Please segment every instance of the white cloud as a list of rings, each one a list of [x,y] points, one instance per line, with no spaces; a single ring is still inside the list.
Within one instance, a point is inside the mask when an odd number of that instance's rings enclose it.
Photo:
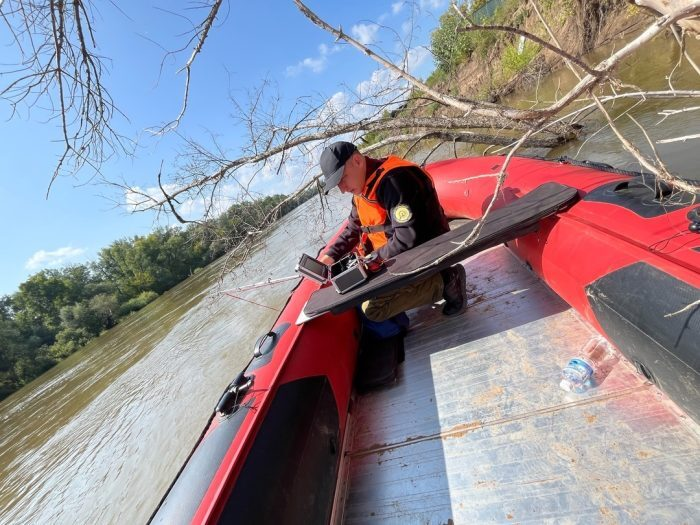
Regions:
[[[373,118],[377,116],[377,108],[385,105],[389,106],[383,109],[391,109],[401,104],[404,100],[402,95],[406,94],[407,82],[397,74],[386,69],[374,70],[369,79],[362,81],[357,84],[352,96],[346,91],[338,91],[328,99],[318,115],[316,124],[323,127],[328,127],[362,119]],[[410,73],[415,74],[420,67],[426,64],[431,57],[430,53],[425,47],[420,47],[409,50],[404,62]],[[346,140],[353,140],[352,136]]]
[[[405,82],[399,78],[397,74],[386,69],[382,69],[374,71],[369,79],[358,84],[357,89],[359,96],[363,98],[373,96],[385,90],[398,87],[397,82]],[[412,73],[427,60],[431,56],[429,52],[426,48],[421,47],[410,49],[405,60],[405,65],[409,73]]]
[[[322,44],[318,46],[319,54],[317,57],[308,57],[293,66],[288,66],[286,70],[286,76],[295,76],[301,74],[305,69],[317,74],[325,70],[327,65],[329,56],[341,50],[341,46],[336,45],[332,46]]]
[[[378,69],[373,72],[370,78],[361,82],[357,86],[357,91],[360,98],[363,99],[375,96],[380,92],[388,88],[391,83],[396,80],[397,76],[396,74],[386,69]]]
[[[252,181],[251,188],[255,192],[264,196],[279,194],[290,194],[296,191],[305,177],[309,170],[317,169],[318,159],[313,156],[301,156],[293,154],[291,157],[286,159],[282,167],[278,172],[277,165],[268,165],[263,168],[259,176]]]
[[[375,24],[356,24],[351,29],[351,33],[354,38],[358,40],[361,44],[365,45],[369,45],[373,44],[376,40],[377,33],[379,29],[379,25]]]
[[[391,7],[392,11],[392,14],[396,15],[402,11],[405,4],[404,0],[393,3],[392,3]]]
[[[448,0],[420,0],[419,4],[421,9],[427,9],[425,8],[434,9],[439,9],[443,8],[446,4]]]
[[[317,120],[319,125],[326,127],[330,126],[339,121],[344,122],[348,120],[343,116],[349,104],[349,98],[347,93],[343,91],[337,92],[329,98],[319,112]]]
[[[408,70],[411,72],[414,72],[429,59],[430,59],[432,55],[428,49],[424,47],[419,47],[410,49],[408,54],[407,61]]]
[[[163,198],[163,194],[160,188],[156,187],[146,188],[145,189],[138,186],[134,186],[133,191],[125,191],[125,205],[128,212],[144,211],[150,208],[155,203],[159,201]],[[172,184],[164,184],[163,188],[168,194],[172,194],[175,190],[179,189],[179,186]]]
[[[281,193],[285,195],[296,190],[309,171],[318,167],[318,158],[312,158],[306,153],[295,152],[285,157],[285,163],[279,168],[279,156],[271,158],[266,164],[247,165],[237,169],[233,175],[218,185],[213,195],[207,192],[199,196],[195,190],[191,193],[189,199],[187,194],[179,194],[177,203],[173,202],[179,215],[186,220],[199,220],[206,217],[211,218],[218,217],[233,205],[243,201]],[[132,191],[124,192],[125,207],[129,212],[146,211],[164,197],[159,187],[134,187]],[[163,187],[167,193],[173,194],[181,187],[174,184],[164,184]]]
[[[326,63],[325,57],[321,57],[317,58],[306,58],[300,62],[295,66],[289,66],[287,69],[287,76],[295,76],[301,73],[305,69],[307,69],[314,73],[319,73],[323,71],[325,67]]]
[[[82,248],[74,248],[70,247],[63,247],[53,251],[40,250],[33,254],[25,264],[25,268],[29,270],[34,270],[42,268],[60,267],[76,259],[84,254],[86,250]]]

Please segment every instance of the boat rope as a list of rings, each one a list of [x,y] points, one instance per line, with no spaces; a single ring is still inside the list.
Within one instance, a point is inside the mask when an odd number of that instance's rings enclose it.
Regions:
[[[619,174],[634,177],[642,177],[646,175],[650,175],[652,174],[618,168],[605,163],[587,160],[580,160],[565,156],[561,156],[555,159],[540,157],[534,157],[542,160],[558,162],[579,167],[585,167],[605,172]]]
[[[682,313],[690,310],[695,307],[700,305],[700,300],[698,300],[694,302],[689,304],[683,308],[675,312],[664,315],[665,318],[675,316]]]
[[[279,312],[281,312],[281,309],[274,308],[260,303],[237,296],[229,292],[222,292],[226,295],[233,298],[241,300],[248,303],[268,309]]]
[[[268,278],[267,280],[252,284],[226,290],[222,291],[222,293],[237,293],[254,289],[261,288],[266,286],[273,285],[292,280],[300,278],[299,274],[295,274],[293,275],[274,279]]]
[[[261,288],[297,279],[299,279],[299,274],[274,279],[268,278],[267,280],[252,284],[221,291],[221,293],[233,298],[258,306],[275,311],[281,312],[281,309],[275,308],[241,297],[235,294],[242,292]]]

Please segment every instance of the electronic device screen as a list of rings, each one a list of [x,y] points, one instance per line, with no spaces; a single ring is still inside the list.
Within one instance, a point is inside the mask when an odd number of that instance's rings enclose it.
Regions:
[[[302,273],[311,274],[323,280],[327,279],[329,270],[328,266],[313,258],[303,253],[302,256],[297,266],[298,270],[306,270]]]

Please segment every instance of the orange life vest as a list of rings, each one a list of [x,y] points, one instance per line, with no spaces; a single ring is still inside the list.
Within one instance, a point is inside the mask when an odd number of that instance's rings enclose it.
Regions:
[[[361,195],[355,195],[353,198],[361,224],[362,236],[359,247],[361,252],[367,253],[380,248],[388,242],[387,229],[391,229],[391,225],[387,223],[388,212],[377,200],[377,191],[383,178],[394,169],[408,167],[418,170],[425,175],[432,186],[432,179],[428,172],[411,162],[396,156],[389,156],[374,172],[367,177],[364,188]],[[372,246],[367,246],[367,240]]]

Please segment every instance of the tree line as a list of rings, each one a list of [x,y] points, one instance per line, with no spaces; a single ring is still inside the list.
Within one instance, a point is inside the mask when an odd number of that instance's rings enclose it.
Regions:
[[[0,401],[23,386],[106,330],[115,326],[122,318],[143,307],[161,294],[251,237],[251,233],[273,213],[279,218],[316,194],[315,189],[291,200],[284,195],[276,195],[233,205],[222,215],[205,223],[190,224],[187,228],[159,228],[147,235],[120,239],[100,251],[96,261],[55,269],[45,269],[29,277],[14,294],[0,297]]]

